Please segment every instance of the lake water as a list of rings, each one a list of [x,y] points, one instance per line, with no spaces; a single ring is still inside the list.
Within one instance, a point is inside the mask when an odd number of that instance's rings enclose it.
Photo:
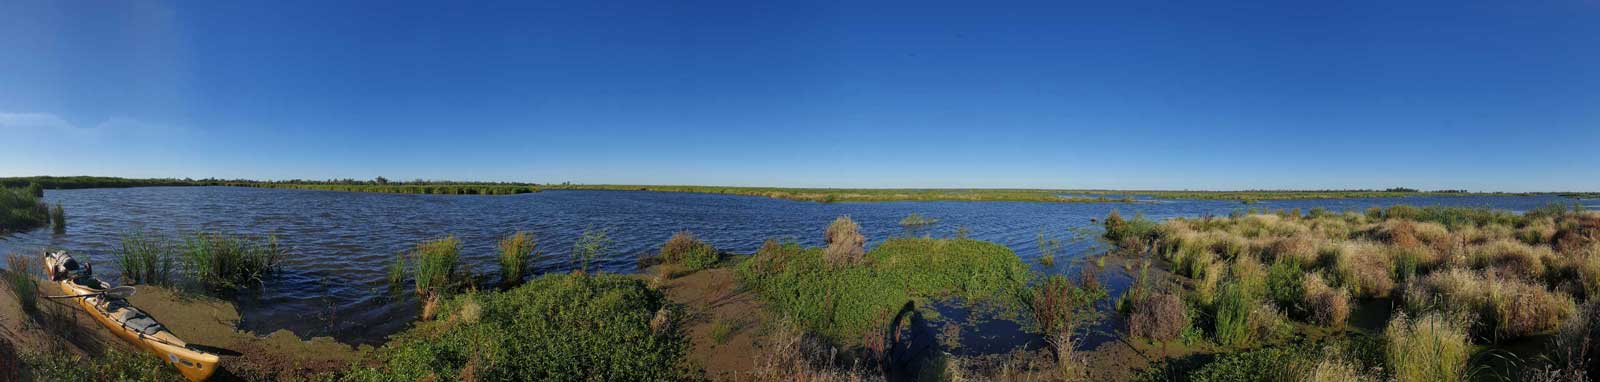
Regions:
[[[385,278],[385,265],[420,241],[455,234],[462,242],[462,261],[479,273],[495,273],[494,246],[500,237],[519,230],[532,231],[539,240],[537,272],[562,272],[575,269],[569,255],[575,239],[586,229],[607,229],[615,243],[615,252],[595,265],[607,272],[635,273],[637,256],[651,252],[675,232],[688,229],[719,248],[736,253],[753,253],[766,238],[791,237],[807,245],[821,245],[823,228],[837,216],[848,214],[860,224],[871,245],[904,232],[898,221],[914,212],[940,220],[919,235],[952,236],[963,226],[973,238],[1006,244],[1038,271],[1076,273],[1072,259],[1099,251],[1093,240],[1071,242],[1072,230],[1096,227],[1092,222],[1117,208],[1127,217],[1139,212],[1152,219],[1225,214],[1247,208],[1356,210],[1397,204],[1487,207],[1521,211],[1555,202],[1570,203],[1574,200],[1551,196],[1473,196],[1265,201],[1247,205],[1234,201],[1165,200],[1148,203],[926,202],[817,203],[732,195],[622,191],[557,191],[505,196],[387,194],[225,187],[153,187],[117,189],[48,190],[45,201],[63,204],[70,222],[66,234],[53,234],[48,228],[0,237],[0,253],[37,253],[44,248],[63,248],[91,259],[105,279],[116,279],[113,252],[124,232],[142,229],[168,234],[204,231],[277,236],[290,252],[282,271],[260,288],[237,297],[243,328],[261,334],[285,328],[303,336],[330,336],[352,343],[373,343],[408,326],[419,310],[412,293],[388,293]],[[1037,234],[1042,233],[1062,239],[1064,250],[1052,268],[1038,264]],[[1129,283],[1126,277],[1112,272],[1103,278],[1116,294]],[[989,338],[1018,336],[1001,333],[971,337]],[[990,341],[1011,344],[1016,338]],[[1600,202],[1585,200],[1592,209]]]

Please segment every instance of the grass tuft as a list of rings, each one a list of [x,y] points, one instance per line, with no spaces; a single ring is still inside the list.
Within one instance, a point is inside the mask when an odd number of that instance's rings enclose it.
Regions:
[[[8,254],[6,258],[7,269],[4,273],[4,279],[8,286],[9,293],[17,300],[23,312],[31,314],[39,311],[37,302],[39,294],[38,280],[32,276],[31,271],[36,265],[31,257],[14,254]]]
[[[497,258],[500,266],[503,285],[511,286],[519,283],[526,277],[530,270],[529,261],[537,246],[537,242],[531,232],[519,231],[502,239],[498,244],[498,254]]]
[[[122,235],[120,246],[115,252],[124,279],[129,283],[165,285],[170,284],[175,264],[175,256],[167,238],[143,231],[132,231]]]
[[[1390,321],[1384,334],[1387,340],[1385,357],[1394,382],[1460,381],[1467,377],[1467,367],[1471,352],[1465,324],[1456,319],[1451,319],[1439,314],[1428,314],[1414,320],[1402,314]]]
[[[278,243],[276,237],[270,236],[263,240],[248,237],[218,233],[197,233],[186,240],[184,250],[180,255],[190,278],[204,287],[211,289],[233,289],[261,283],[268,275],[277,270],[278,265],[285,253]]]
[[[674,234],[660,249],[660,257],[663,262],[681,265],[689,270],[698,270],[711,267],[721,260],[720,254],[714,247],[698,238],[689,231],[681,231]]]
[[[414,276],[416,293],[421,296],[432,296],[451,293],[455,288],[458,280],[457,269],[459,262],[459,240],[452,235],[443,238],[425,242],[418,244],[412,254],[414,265]]]

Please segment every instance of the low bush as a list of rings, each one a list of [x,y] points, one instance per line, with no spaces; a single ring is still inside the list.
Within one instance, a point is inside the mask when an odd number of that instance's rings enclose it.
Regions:
[[[598,274],[547,274],[504,292],[458,295],[441,303],[439,319],[422,323],[393,337],[389,343],[375,352],[373,362],[353,368],[345,380],[359,382],[437,380],[508,381],[689,380],[701,378],[686,361],[690,341],[675,323],[682,320],[681,308],[671,305],[661,292],[648,288],[642,281],[625,276]]]
[[[1311,321],[1320,325],[1337,327],[1344,325],[1350,314],[1352,303],[1347,290],[1334,288],[1327,285],[1320,273],[1313,273],[1303,278],[1302,284],[1303,298],[1302,303]]]
[[[1408,382],[1456,381],[1465,380],[1471,349],[1466,331],[1466,325],[1458,319],[1451,319],[1439,314],[1428,314],[1415,319],[1408,318],[1404,313],[1390,321],[1385,331],[1386,343],[1386,363],[1394,382]]]
[[[711,267],[720,261],[720,254],[713,246],[700,240],[688,231],[680,231],[667,240],[661,247],[659,256],[663,262],[681,265],[690,270],[697,270]]]
[[[82,381],[153,382],[168,382],[185,380],[173,368],[163,363],[160,359],[142,352],[127,352],[115,350],[107,350],[102,355],[91,357],[83,357],[63,351],[56,351],[22,354],[21,381],[55,382]]]
[[[1195,382],[1300,382],[1293,366],[1306,362],[1306,355],[1311,353],[1297,347],[1271,347],[1234,353],[1226,353],[1219,356],[1214,360],[1187,374],[1188,381]]]

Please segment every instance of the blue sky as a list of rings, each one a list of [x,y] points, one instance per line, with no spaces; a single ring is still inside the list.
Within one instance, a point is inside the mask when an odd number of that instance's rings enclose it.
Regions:
[[[0,3],[0,176],[81,174],[138,177],[469,179],[550,182],[867,187],[1025,187],[1187,189],[1420,187],[1484,190],[1600,190],[1600,2],[1593,0],[1522,2],[1489,1],[1193,2],[859,2],[522,2],[462,4],[385,2],[77,2],[19,0]]]

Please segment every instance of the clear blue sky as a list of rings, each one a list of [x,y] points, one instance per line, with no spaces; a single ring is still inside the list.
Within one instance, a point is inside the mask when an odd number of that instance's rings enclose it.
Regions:
[[[552,182],[869,187],[1030,187],[1187,189],[1420,187],[1484,190],[1600,190],[1600,1],[1512,1],[1116,2],[822,2],[716,1],[443,3],[291,1],[0,1],[0,176],[81,174],[138,177],[471,179]]]

